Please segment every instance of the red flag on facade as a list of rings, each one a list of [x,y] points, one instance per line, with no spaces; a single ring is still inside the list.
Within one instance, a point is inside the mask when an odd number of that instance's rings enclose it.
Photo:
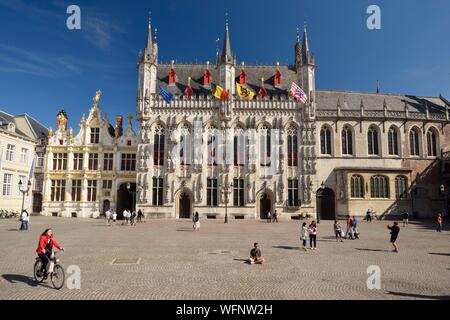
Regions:
[[[185,90],[185,94],[189,97],[191,97],[193,95],[193,91],[191,86],[190,85],[191,76],[190,78],[189,76],[188,80],[188,84]]]
[[[228,99],[228,90],[223,90],[221,96],[221,101],[227,101]]]
[[[267,92],[265,88],[264,87],[264,78],[261,78],[261,87],[259,91],[259,96],[263,98],[267,95]]]

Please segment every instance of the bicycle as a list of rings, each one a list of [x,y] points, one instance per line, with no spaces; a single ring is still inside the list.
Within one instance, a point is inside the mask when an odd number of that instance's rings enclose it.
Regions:
[[[62,288],[64,284],[65,280],[65,275],[64,268],[60,264],[60,259],[56,258],[56,254],[62,250],[52,253],[49,263],[47,267],[49,271],[48,270],[47,276],[41,272],[42,266],[42,261],[40,257],[36,257],[36,261],[34,265],[34,278],[37,283],[41,283],[45,281],[49,276],[54,288],[58,290]]]

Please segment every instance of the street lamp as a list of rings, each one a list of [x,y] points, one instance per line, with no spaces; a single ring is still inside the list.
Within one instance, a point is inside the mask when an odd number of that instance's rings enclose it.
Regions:
[[[228,196],[231,191],[232,186],[231,182],[230,184],[227,183],[223,185],[221,184],[218,186],[221,187],[222,192],[225,193],[225,214],[224,223],[228,223],[228,216],[227,212],[228,202],[229,197]]]
[[[320,221],[320,212],[318,212],[323,210],[322,209],[321,207],[320,210],[316,210],[318,211],[317,213],[317,222],[319,225]],[[323,180],[320,187],[320,191],[321,190],[323,191],[325,188],[325,184]],[[322,207],[322,201],[319,201],[319,202]]]
[[[18,184],[19,184],[19,190],[22,194],[22,203],[21,214],[23,213],[24,209],[24,200],[26,191],[23,183],[21,179]],[[27,185],[28,189],[31,187],[31,181],[28,181]]]
[[[128,193],[130,193],[132,196],[132,201],[131,208],[132,206],[131,210],[134,211],[133,207],[134,209],[135,197],[136,191],[131,191],[131,183],[128,182],[126,186]]]

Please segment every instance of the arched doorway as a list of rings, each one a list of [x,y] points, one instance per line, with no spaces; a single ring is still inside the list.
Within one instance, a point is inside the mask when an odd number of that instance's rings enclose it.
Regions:
[[[119,187],[118,191],[117,192],[117,206],[116,210],[119,219],[123,219],[123,212],[125,209],[130,210],[134,210],[135,208],[135,203],[134,198],[136,191],[136,183],[130,183],[130,188],[128,191],[127,186],[128,183],[122,183]]]
[[[322,188],[317,191],[317,214],[320,219],[325,220],[334,220],[336,216],[335,207],[335,194],[333,190],[329,188]]]
[[[103,201],[103,214],[107,213],[106,212],[106,211],[110,210],[110,201],[107,199]]]
[[[192,200],[190,195],[188,192],[182,191],[179,197],[178,204],[179,213],[178,215],[180,219],[190,219],[191,217],[191,202]]]
[[[267,216],[270,211],[271,213],[272,207],[271,209],[272,205],[271,200],[268,194],[266,193],[264,193],[261,197],[259,203],[260,215],[260,219],[267,219]]]

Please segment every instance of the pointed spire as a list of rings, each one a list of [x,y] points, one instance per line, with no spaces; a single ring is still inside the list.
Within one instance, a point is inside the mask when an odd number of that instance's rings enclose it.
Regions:
[[[295,68],[298,69],[302,64],[302,51],[301,53],[302,47],[300,41],[300,31],[298,27],[296,30],[296,35],[295,54]]]
[[[307,25],[305,21],[304,26],[303,36],[302,51],[302,59],[304,63],[308,63],[309,61],[309,53],[310,55],[309,49],[309,45],[307,31]]]
[[[151,12],[149,12],[149,16],[148,31],[146,44],[146,48],[145,46],[147,52],[150,53],[152,52],[153,43],[152,42],[152,34],[151,17]]]
[[[381,93],[380,86],[380,82],[381,81],[377,80],[377,94],[380,94]]]
[[[224,39],[223,48],[221,54],[221,60],[220,58],[221,63],[233,63],[234,58],[231,49],[229,33],[228,20],[228,12],[226,15],[226,25]]]

